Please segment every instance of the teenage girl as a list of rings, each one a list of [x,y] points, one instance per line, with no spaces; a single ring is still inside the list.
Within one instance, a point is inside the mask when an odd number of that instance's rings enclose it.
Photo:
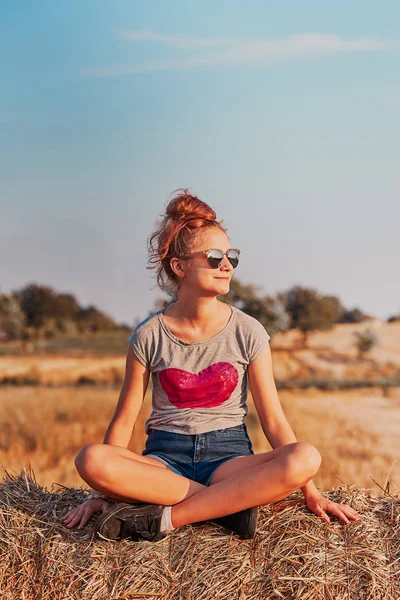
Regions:
[[[118,403],[102,444],[90,444],[80,451],[75,461],[79,474],[92,489],[88,500],[62,517],[66,527],[82,529],[93,513],[100,512],[96,525],[97,532],[106,539],[121,538],[159,540],[168,531],[190,523],[211,520],[221,524],[245,538],[251,538],[255,533],[259,506],[280,501],[300,487],[308,509],[330,523],[329,512],[346,523],[361,518],[350,506],[333,502],[321,495],[312,481],[322,462],[317,449],[308,442],[297,441],[281,407],[274,381],[268,334],[258,321],[237,308],[219,301],[218,297],[228,293],[233,272],[239,261],[240,250],[232,248],[226,231],[210,206],[183,189],[168,205],[164,217],[148,240],[150,268],[156,268],[158,285],[177,299],[139,324],[129,338],[125,377]],[[141,456],[126,449],[152,374],[152,412],[146,423],[147,443]],[[245,424],[248,384],[264,432],[273,450],[254,455]]]

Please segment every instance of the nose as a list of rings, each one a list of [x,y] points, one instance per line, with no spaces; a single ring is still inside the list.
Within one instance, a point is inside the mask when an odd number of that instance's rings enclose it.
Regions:
[[[231,264],[226,255],[224,255],[223,260],[220,266],[221,269],[228,270],[230,271],[234,269],[233,268]]]

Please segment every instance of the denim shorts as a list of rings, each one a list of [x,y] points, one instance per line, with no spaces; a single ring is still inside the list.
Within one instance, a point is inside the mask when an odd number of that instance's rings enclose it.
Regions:
[[[215,470],[226,461],[238,457],[254,454],[245,423],[237,426],[198,434],[180,434],[157,429],[150,429],[145,448],[142,454],[155,459],[164,464],[171,470],[180,475],[207,486]]]

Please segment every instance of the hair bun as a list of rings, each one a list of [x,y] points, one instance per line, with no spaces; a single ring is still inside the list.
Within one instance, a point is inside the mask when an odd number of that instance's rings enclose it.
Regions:
[[[215,211],[207,204],[192,194],[186,189],[178,189],[170,195],[174,195],[165,208],[165,213],[161,217],[155,230],[148,238],[148,258],[149,264],[148,269],[156,269],[157,282],[161,289],[167,292],[171,297],[176,298],[179,294],[181,280],[171,266],[171,259],[184,256],[192,252],[193,244],[200,240],[203,230],[217,228],[227,234],[227,230],[223,227],[222,222],[217,220]]]
[[[200,221],[216,222],[216,213],[210,206],[202,201],[197,197],[189,193],[187,189],[179,189],[174,192],[181,192],[170,201],[166,209],[166,215],[171,219],[177,221],[190,227],[192,221],[202,220]],[[194,227],[199,226],[193,223]]]

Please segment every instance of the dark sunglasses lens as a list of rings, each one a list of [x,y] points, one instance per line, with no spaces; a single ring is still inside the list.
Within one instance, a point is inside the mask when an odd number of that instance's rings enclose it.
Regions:
[[[219,268],[220,264],[223,259],[223,255],[221,251],[217,250],[212,250],[208,253],[207,257],[209,265],[214,269]]]
[[[228,254],[228,259],[232,266],[235,268],[237,267],[239,260],[239,253],[235,250],[231,250]]]

